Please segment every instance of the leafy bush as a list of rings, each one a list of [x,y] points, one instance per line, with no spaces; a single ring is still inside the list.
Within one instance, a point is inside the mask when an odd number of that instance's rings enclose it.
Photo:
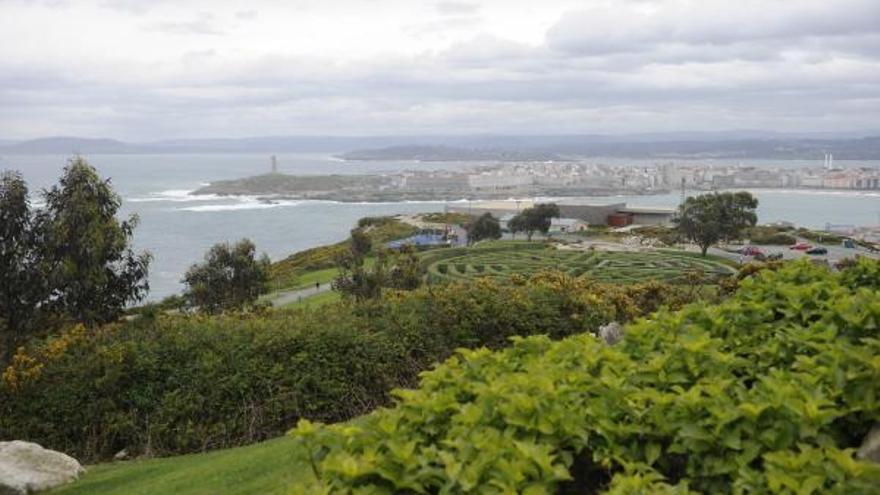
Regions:
[[[267,284],[270,262],[268,256],[264,254],[257,259],[255,245],[248,239],[243,239],[234,245],[227,243],[219,243],[212,246],[206,254],[204,262],[192,265],[183,276],[186,287],[184,296],[191,306],[208,313],[217,313],[229,310],[234,311],[252,307],[256,304],[258,297],[268,291]]]
[[[830,244],[832,245],[837,244],[839,245],[846,237],[834,233],[818,231],[811,231],[807,229],[801,228],[797,230],[797,234],[815,243]]]
[[[295,286],[299,277],[307,272],[335,267],[337,258],[344,255],[350,250],[351,238],[335,244],[300,251],[280,261],[273,263],[270,268],[270,288],[277,290]],[[369,237],[373,245],[378,247],[389,241],[408,237],[416,233],[417,229],[392,217],[366,217],[359,220],[358,224]]]
[[[764,226],[756,226],[750,228],[745,232],[744,236],[749,239],[752,244],[759,245],[791,245],[797,243],[797,238],[790,234],[791,229],[786,227]]]
[[[421,215],[421,219],[426,222],[459,225],[465,225],[471,222],[475,219],[475,215],[471,215],[466,213],[448,212],[442,213],[429,213]]]
[[[633,229],[632,232],[640,236],[655,239],[668,246],[673,246],[681,241],[681,237],[678,231],[674,228],[661,226],[645,226]]]
[[[529,280],[519,277],[513,281],[445,285],[406,292],[390,292],[384,299],[351,307],[341,304],[310,310],[268,312],[264,314],[216,316],[175,316],[148,314],[133,322],[110,325],[89,333],[80,328],[18,353],[0,381],[0,438],[28,439],[86,460],[106,459],[124,448],[136,454],[164,455],[239,445],[279,435],[301,418],[332,422],[350,419],[389,402],[392,387],[416,385],[417,373],[448,357],[461,346],[504,347],[512,335],[548,334],[555,338],[593,330],[613,319],[624,321],[651,310],[663,302],[679,307],[689,296],[679,288],[645,284],[623,287],[607,286],[554,273],[544,273]]]
[[[421,375],[420,389],[396,391],[397,406],[373,413],[356,424],[324,427],[303,420],[291,434],[302,442],[317,475],[317,486],[297,486],[300,493],[677,493],[726,493],[859,494],[878,493],[880,466],[854,459],[854,448],[880,416],[880,344],[880,293],[846,274],[838,275],[806,262],[798,262],[748,278],[734,297],[717,305],[692,305],[679,312],[664,311],[627,327],[623,342],[612,348],[590,335],[578,335],[555,343],[543,336],[515,338],[513,347],[496,353],[486,349],[465,350],[434,370]],[[862,261],[860,267],[876,269],[876,262]]]

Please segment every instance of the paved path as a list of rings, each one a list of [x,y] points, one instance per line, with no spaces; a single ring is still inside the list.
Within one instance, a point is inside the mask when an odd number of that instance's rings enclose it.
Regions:
[[[275,292],[269,295],[268,300],[273,306],[279,307],[311,297],[331,290],[331,283],[322,283],[319,288],[313,286],[301,289]]]

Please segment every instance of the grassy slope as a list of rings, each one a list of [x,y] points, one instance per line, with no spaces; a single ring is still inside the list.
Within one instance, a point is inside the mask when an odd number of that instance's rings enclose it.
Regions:
[[[342,297],[337,291],[328,291],[301,299],[303,301],[295,301],[280,307],[283,309],[306,307],[315,307],[334,302],[341,301]]]
[[[89,467],[85,476],[75,483],[50,493],[62,495],[141,495],[164,494],[187,495],[216,494],[238,495],[261,494],[282,494],[287,492],[289,487],[312,475],[308,466],[296,460],[296,445],[289,438],[279,438],[249,446],[206,453],[167,458],[112,463]]]

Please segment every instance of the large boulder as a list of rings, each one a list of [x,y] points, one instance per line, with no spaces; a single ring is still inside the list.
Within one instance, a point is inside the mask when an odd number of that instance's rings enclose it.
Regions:
[[[623,327],[618,322],[614,321],[599,327],[599,337],[605,341],[609,345],[613,345],[619,342],[623,338],[624,334]]]
[[[876,423],[868,434],[863,440],[863,442],[857,452],[857,457],[864,460],[869,460],[875,462],[880,463],[880,423]]]
[[[76,480],[85,470],[76,459],[62,453],[46,449],[37,444],[23,441],[0,442],[0,495],[23,495],[33,493],[69,483]]]

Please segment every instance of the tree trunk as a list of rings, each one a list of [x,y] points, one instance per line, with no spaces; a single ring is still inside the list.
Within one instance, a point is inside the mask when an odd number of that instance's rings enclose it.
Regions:
[[[707,245],[702,245],[700,246],[701,250],[701,253],[703,257],[706,257],[707,255],[708,248],[711,246]]]

